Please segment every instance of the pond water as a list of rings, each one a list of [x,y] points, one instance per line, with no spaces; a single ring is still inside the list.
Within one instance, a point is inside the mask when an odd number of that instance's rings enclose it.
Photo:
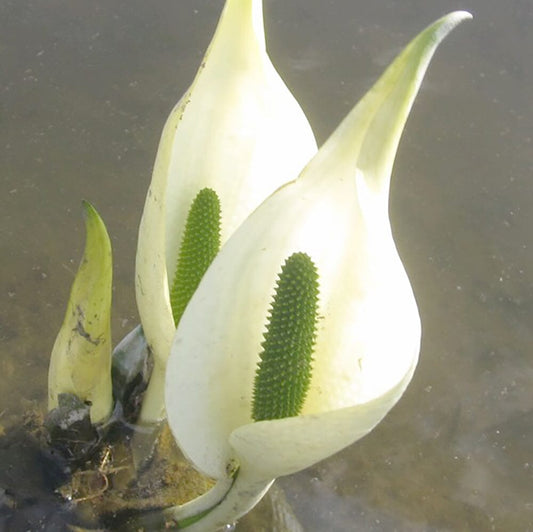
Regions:
[[[456,30],[437,52],[404,134],[395,166],[390,209],[397,244],[414,288],[424,325],[420,363],[407,393],[379,427],[360,442],[304,472],[278,481],[279,489],[238,525],[237,531],[282,530],[271,508],[272,501],[306,532],[474,530],[533,531],[533,191],[532,102],[533,4],[528,0],[399,1],[311,0],[265,0],[265,15],[271,59],[301,103],[321,143],[407,41],[431,21],[454,9],[469,9],[476,17]],[[168,112],[192,80],[220,13],[222,0],[127,0],[0,0],[0,246],[2,261],[0,283],[0,430],[15,424],[26,410],[45,404],[48,357],[63,316],[71,282],[82,252],[84,235],[80,201],[87,198],[98,208],[111,234],[115,259],[113,333],[116,342],[137,323],[133,284],[136,233],[161,129]]]

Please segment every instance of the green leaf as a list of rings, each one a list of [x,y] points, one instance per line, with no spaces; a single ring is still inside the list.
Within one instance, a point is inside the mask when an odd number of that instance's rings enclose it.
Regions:
[[[86,243],[83,257],[72,286],[66,314],[52,351],[49,372],[49,410],[58,407],[58,395],[62,393],[72,393],[91,406],[91,422],[96,423],[105,421],[110,414],[112,406],[111,365],[111,332],[110,324],[112,277],[112,258],[110,241],[104,223],[92,205],[84,200],[83,205],[85,215],[86,235]]]

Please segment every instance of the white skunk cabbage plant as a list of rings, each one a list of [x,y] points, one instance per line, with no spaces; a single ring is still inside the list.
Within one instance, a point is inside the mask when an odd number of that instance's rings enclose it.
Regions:
[[[220,247],[252,211],[269,195],[281,185],[294,178],[316,151],[316,144],[310,127],[301,109],[275,70],[266,52],[261,0],[227,0],[215,33],[192,85],[171,112],[162,134],[140,227],[136,263],[136,295],[143,330],[154,357],[154,369],[143,403],[140,420],[148,424],[164,418],[164,379],[166,363],[175,331],[185,307],[205,271]]]
[[[233,521],[254,507],[276,477],[297,472],[348,446],[372,430],[400,398],[413,375],[419,353],[420,321],[411,287],[394,244],[388,214],[389,179],[401,133],[430,60],[440,41],[469,13],[455,12],[443,17],[417,36],[402,52],[295,179],[267,198],[246,220],[242,220],[251,205],[269,190],[262,181],[288,177],[285,164],[280,177],[271,165],[250,164],[261,176],[248,183],[245,177],[232,178],[251,162],[247,137],[234,140],[233,120],[248,122],[248,112],[257,113],[253,145],[258,148],[257,136],[275,105],[263,113],[250,93],[257,89],[268,95],[263,76],[256,85],[254,60],[267,65],[262,49],[245,53],[228,42],[222,56],[231,55],[232,61],[223,67],[224,78],[233,79],[235,54],[250,68],[251,79],[234,102],[225,90],[238,90],[233,82],[214,96],[213,115],[206,114],[203,87],[215,82],[209,78],[209,60],[215,73],[219,69],[217,48],[230,24],[234,40],[247,24],[233,25],[233,17],[251,16],[248,30],[258,32],[258,2],[230,1],[207,57],[207,63],[166,128],[141,233],[154,234],[145,227],[149,220],[157,218],[156,254],[147,258],[141,250],[138,275],[154,284],[139,285],[140,297],[152,301],[154,317],[164,301],[168,269],[174,265],[186,213],[200,187],[216,189],[222,208],[232,213],[222,234],[226,237],[238,227],[211,263],[179,321],[167,366],[166,405],[169,425],[181,450],[201,472],[219,481],[212,491],[184,506],[167,509],[164,516],[191,531],[211,531]],[[301,141],[293,134],[280,153],[266,137],[283,134],[269,119],[260,150],[270,160],[289,159],[291,149],[301,152]],[[231,132],[223,148],[206,140],[212,135],[218,136],[219,119]],[[216,224],[216,215],[205,211],[205,227]],[[263,186],[250,199],[247,191],[262,182]],[[196,107],[192,107],[196,90],[200,96]],[[170,331],[162,334],[166,348]],[[209,135],[203,127],[209,115]],[[220,153],[230,150],[229,162]],[[228,120],[220,106],[227,106]],[[187,176],[184,167],[195,169]],[[191,110],[191,122],[184,121]],[[172,239],[165,225],[172,227]]]
[[[65,317],[54,344],[49,367],[48,398],[49,410],[57,408],[60,394],[73,394],[83,402],[90,404],[90,419],[93,424],[105,422],[111,413],[112,407],[111,356],[112,351],[110,322],[112,283],[112,258],[110,240],[104,224],[94,207],[87,202],[83,202],[86,231],[86,242],[83,257],[73,283]]]

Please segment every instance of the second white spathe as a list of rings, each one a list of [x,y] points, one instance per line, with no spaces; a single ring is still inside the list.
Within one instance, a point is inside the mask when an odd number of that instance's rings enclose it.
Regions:
[[[251,215],[227,242],[208,270],[182,318],[174,339],[166,380],[166,398],[169,423],[178,445],[198,469],[216,479],[226,479],[228,466],[235,463],[264,481],[302,469],[350,444],[371,430],[399,399],[412,376],[419,352],[420,320],[410,284],[394,244],[388,214],[388,195],[392,165],[401,133],[424,74],[438,43],[461,21],[471,16],[464,12],[455,12],[437,21],[414,39],[337,129],[295,181],[280,188]],[[254,378],[276,279],[286,258],[297,251],[308,254],[319,271],[319,317],[311,384],[300,415],[284,419],[254,422],[251,413]]]

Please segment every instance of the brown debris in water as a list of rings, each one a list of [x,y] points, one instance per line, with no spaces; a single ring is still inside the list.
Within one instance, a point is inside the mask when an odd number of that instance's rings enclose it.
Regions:
[[[182,504],[201,495],[213,486],[213,481],[201,475],[187,462],[178,450],[167,424],[162,431],[151,463],[137,474],[134,467],[132,458],[127,442],[104,446],[97,458],[78,471],[74,472],[69,482],[58,490],[65,499],[76,503],[82,513],[95,516],[110,515],[125,511],[137,511],[146,509],[161,508]]]

